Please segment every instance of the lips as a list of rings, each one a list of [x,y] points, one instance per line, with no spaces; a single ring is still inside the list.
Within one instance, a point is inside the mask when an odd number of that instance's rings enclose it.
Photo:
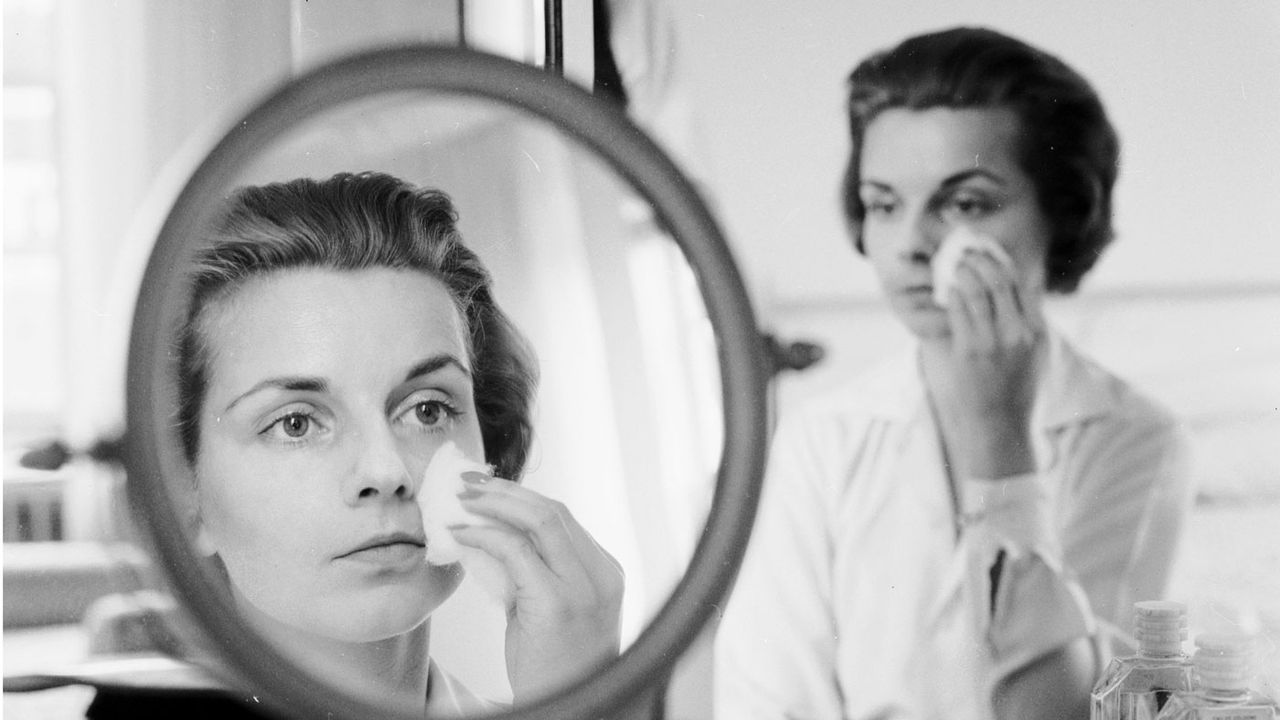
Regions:
[[[390,559],[406,557],[421,554],[425,551],[425,540],[422,535],[404,532],[395,532],[375,535],[360,543],[351,549],[338,555],[338,559],[374,560],[384,557]]]
[[[908,286],[901,288],[898,292],[903,295],[910,297],[926,296],[932,299],[933,287],[928,284],[917,284]]]

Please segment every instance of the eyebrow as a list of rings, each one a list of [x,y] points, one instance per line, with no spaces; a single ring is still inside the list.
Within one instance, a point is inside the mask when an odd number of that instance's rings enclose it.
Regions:
[[[979,177],[985,178],[1001,186],[1007,185],[1007,181],[1002,177],[984,168],[971,168],[946,177],[940,184],[943,187],[951,187],[972,178]],[[860,186],[867,186],[885,192],[895,192],[894,187],[890,184],[872,179],[865,179],[860,181]]]
[[[329,384],[322,378],[299,376],[287,376],[264,379],[234,399],[226,406],[225,411],[229,411],[242,400],[260,391],[272,388],[289,391],[302,391],[320,393],[326,392]]]
[[[894,192],[893,187],[889,184],[874,180],[868,180],[864,179],[859,182],[860,189],[864,187],[869,187],[882,192]]]
[[[471,374],[470,370],[454,355],[447,353],[442,353],[430,357],[415,365],[406,375],[404,382],[408,382],[422,376],[431,374],[449,366],[453,366],[469,378]]]
[[[983,177],[999,185],[1003,186],[1007,184],[1006,180],[1002,177],[984,168],[973,168],[956,173],[944,179],[941,186],[947,187],[955,185],[972,178],[977,177]]]
[[[407,373],[402,385],[409,383],[419,378],[433,374],[447,367],[452,367],[459,371],[467,378],[471,379],[471,373],[456,356],[448,353],[442,353],[430,357],[417,364]],[[398,395],[388,398],[386,410],[389,414],[393,407],[403,400],[403,396]]]
[[[262,390],[271,389],[320,393],[327,392],[329,385],[324,378],[300,376],[287,376],[264,379],[231,401],[223,411],[228,411],[244,399]],[[434,373],[446,367],[453,366],[470,379],[471,373],[461,361],[452,354],[442,353],[430,357],[413,366],[406,375],[403,382],[409,382],[417,378]]]

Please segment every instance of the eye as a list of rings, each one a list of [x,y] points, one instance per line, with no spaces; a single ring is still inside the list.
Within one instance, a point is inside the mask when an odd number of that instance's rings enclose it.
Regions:
[[[284,443],[295,443],[308,439],[321,431],[321,427],[316,419],[311,413],[297,410],[292,410],[281,415],[274,420],[265,428],[259,434]]]
[[[311,421],[307,416],[299,414],[292,414],[287,416],[280,421],[281,428],[286,435],[297,438],[304,436],[309,429]]]
[[[416,400],[399,415],[397,420],[424,431],[440,431],[446,428],[461,412],[446,400],[435,398]]]
[[[416,417],[419,422],[427,426],[434,426],[448,419],[448,414],[447,410],[441,402],[423,402],[417,403],[414,407]]]
[[[985,216],[999,209],[999,203],[992,199],[982,195],[962,192],[950,196],[944,206],[942,211],[966,218],[975,218]]]
[[[864,198],[862,202],[866,216],[883,217],[890,217],[896,210],[896,203],[891,199],[880,197]]]

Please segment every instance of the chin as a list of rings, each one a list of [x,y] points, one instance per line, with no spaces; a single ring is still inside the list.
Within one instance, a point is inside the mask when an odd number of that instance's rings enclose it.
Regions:
[[[322,634],[332,639],[350,643],[373,643],[405,635],[426,622],[430,616],[430,611],[420,611],[406,612],[402,610],[390,612],[381,612],[376,609],[361,617],[351,617],[355,610],[347,609],[348,617],[340,618],[330,618]]]
[[[457,566],[440,568],[428,566],[427,572],[416,575],[413,581],[399,582],[356,591],[346,598],[331,603],[332,610],[322,625],[331,637],[350,642],[374,642],[398,636],[414,630],[428,619],[434,611],[450,597],[461,582],[462,574]]]
[[[310,618],[301,618],[300,628],[330,639],[352,643],[369,643],[385,640],[406,634],[424,623],[435,609],[435,605],[429,604],[425,596],[406,592],[378,592],[375,596],[365,592],[363,597],[317,601],[317,606],[308,614]]]
[[[241,607],[249,617],[269,631],[273,627],[286,633],[298,631],[340,642],[367,643],[382,641],[408,633],[423,624],[438,607],[450,597],[461,581],[462,575],[458,569],[429,567],[424,565],[424,570],[391,582],[319,590],[303,598],[294,596],[285,602],[264,602],[264,598],[242,597]]]

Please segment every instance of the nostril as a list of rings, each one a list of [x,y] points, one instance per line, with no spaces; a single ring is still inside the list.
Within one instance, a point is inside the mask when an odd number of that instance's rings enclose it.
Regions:
[[[366,487],[361,489],[358,495],[359,498],[365,499],[378,496],[378,489],[370,487]]]

